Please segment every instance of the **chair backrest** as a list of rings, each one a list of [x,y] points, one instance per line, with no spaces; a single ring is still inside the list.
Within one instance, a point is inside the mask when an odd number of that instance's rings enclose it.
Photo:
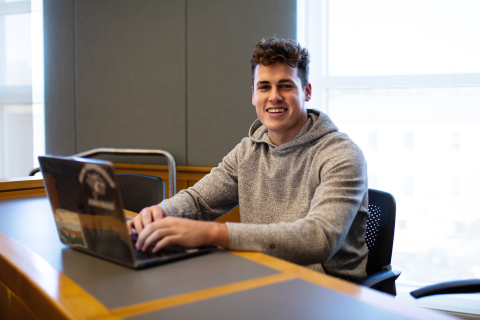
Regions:
[[[160,203],[165,198],[165,187],[164,182],[161,178],[154,176],[135,174],[119,174],[121,173],[115,175],[118,183],[124,209],[138,213],[144,208],[150,206]]]
[[[394,236],[396,209],[395,198],[390,193],[373,189],[368,189],[368,196],[369,202],[368,211],[370,216],[367,221],[366,240],[368,249],[367,276],[380,271],[382,267],[390,265],[391,260]]]

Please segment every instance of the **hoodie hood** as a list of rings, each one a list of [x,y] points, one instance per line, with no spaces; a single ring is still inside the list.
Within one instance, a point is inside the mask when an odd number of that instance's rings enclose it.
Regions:
[[[270,148],[275,148],[277,151],[289,149],[318,139],[329,133],[338,132],[338,128],[324,112],[312,109],[307,109],[308,118],[306,123],[297,135],[290,141],[279,146],[274,145],[269,137],[267,128],[257,119],[250,128],[249,133],[250,139],[255,143],[264,143],[268,144]]]

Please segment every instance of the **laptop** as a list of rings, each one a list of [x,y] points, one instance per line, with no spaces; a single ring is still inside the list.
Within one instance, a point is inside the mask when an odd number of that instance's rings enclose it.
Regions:
[[[112,163],[104,160],[80,158],[67,158],[48,156],[40,156],[39,161],[44,183],[54,216],[60,241],[76,250],[122,265],[135,269],[167,263],[208,253],[219,249],[214,246],[208,246],[196,248],[186,248],[178,246],[171,246],[161,250],[156,253],[139,251],[135,247],[136,233],[131,237],[128,232],[118,185]]]

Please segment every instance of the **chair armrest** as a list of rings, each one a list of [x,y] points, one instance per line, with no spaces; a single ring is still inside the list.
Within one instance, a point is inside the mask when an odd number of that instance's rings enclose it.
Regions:
[[[433,285],[428,286],[415,290],[409,293],[416,299],[423,297],[440,294],[469,293],[480,292],[480,279],[472,279],[468,280],[464,280],[445,282]]]
[[[364,279],[360,284],[374,289],[378,289],[380,287],[385,284],[394,282],[400,275],[401,271],[398,269],[394,268],[390,265],[383,267],[381,271],[371,275]]]

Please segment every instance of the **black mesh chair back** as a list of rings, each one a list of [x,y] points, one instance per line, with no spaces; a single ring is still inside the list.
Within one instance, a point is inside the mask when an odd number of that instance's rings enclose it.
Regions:
[[[144,208],[150,206],[160,203],[165,198],[165,187],[164,182],[161,178],[154,176],[135,174],[116,174],[116,179],[119,185],[119,188],[124,209],[138,213]]]
[[[396,291],[395,280],[400,276],[401,271],[392,267],[391,263],[394,235],[396,208],[395,199],[390,193],[372,189],[368,190],[369,205],[368,209],[369,215],[367,222],[366,238],[365,238],[368,250],[368,258],[366,270],[368,276],[359,284],[396,296]]]
[[[373,189],[368,189],[368,196],[369,202],[368,211],[370,216],[367,221],[366,240],[368,251],[367,276],[381,271],[384,266],[390,265],[391,261],[393,245],[395,224],[396,208],[395,199],[390,193]]]

